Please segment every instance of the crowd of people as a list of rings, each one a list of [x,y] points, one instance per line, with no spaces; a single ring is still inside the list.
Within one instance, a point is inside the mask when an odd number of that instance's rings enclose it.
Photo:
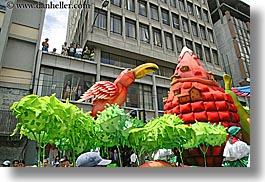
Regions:
[[[69,47],[67,42],[63,42],[65,43],[62,46],[61,55],[64,55],[77,58],[84,59],[92,61],[94,61],[94,52],[93,48],[91,51],[86,45],[84,49],[83,49],[79,43],[75,45],[75,43],[70,43]],[[49,42],[48,44],[49,39],[47,37],[42,43],[42,51],[50,52],[49,51]],[[53,48],[52,53],[56,53],[57,49],[55,48]]]

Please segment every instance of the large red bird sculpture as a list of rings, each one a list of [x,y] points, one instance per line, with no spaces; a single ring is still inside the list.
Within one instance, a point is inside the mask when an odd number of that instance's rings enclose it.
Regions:
[[[136,80],[134,79],[139,79],[143,77],[149,73],[153,72],[158,69],[157,65],[153,63],[147,63],[140,65],[133,69],[127,69],[121,72],[121,73],[114,82],[114,83],[107,81],[101,81],[97,82],[81,96],[81,98],[79,102],[90,99],[94,96],[94,98],[92,102],[93,106],[91,113],[91,116],[94,117],[98,114],[97,113],[104,110],[107,103],[111,105],[111,104],[115,104],[115,103],[121,107],[124,103],[126,99],[128,91],[128,87]]]

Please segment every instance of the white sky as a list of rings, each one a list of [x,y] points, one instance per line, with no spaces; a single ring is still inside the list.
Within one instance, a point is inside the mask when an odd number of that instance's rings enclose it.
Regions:
[[[53,48],[57,48],[57,53],[61,53],[61,48],[66,39],[67,24],[68,18],[68,13],[69,9],[46,9],[43,30],[42,29],[41,43],[45,38],[49,38],[49,52],[51,52]],[[52,0],[53,4],[59,4],[59,1],[63,1],[61,0]],[[64,0],[64,3],[67,4],[71,1],[69,0]],[[49,0],[46,2],[48,3],[51,1]]]

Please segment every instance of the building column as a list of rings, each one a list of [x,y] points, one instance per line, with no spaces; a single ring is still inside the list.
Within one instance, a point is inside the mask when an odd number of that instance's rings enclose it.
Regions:
[[[99,49],[94,49],[94,55],[95,57],[94,58],[97,64],[96,71],[97,72],[96,77],[96,82],[99,81],[100,81],[100,75],[101,71],[100,67],[101,57],[101,50]]]
[[[6,11],[5,11],[3,23],[1,28],[0,45],[0,68],[2,68],[3,61],[5,53],[5,51],[7,44],[9,32],[10,27],[12,23],[12,14],[14,9],[6,8]],[[16,0],[12,0],[8,2],[13,2],[14,5],[16,2]]]
[[[152,87],[152,95],[154,104],[155,116],[156,117],[158,117],[158,101],[157,96],[156,81],[155,74],[153,74],[152,77],[153,86]]]

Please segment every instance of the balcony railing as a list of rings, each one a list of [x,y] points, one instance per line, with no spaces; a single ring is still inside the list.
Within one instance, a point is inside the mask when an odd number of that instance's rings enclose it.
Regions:
[[[0,110],[0,135],[8,135],[12,134],[14,129],[15,129],[16,125],[19,121],[19,119],[17,119],[13,114],[12,116],[12,111],[8,110]]]

